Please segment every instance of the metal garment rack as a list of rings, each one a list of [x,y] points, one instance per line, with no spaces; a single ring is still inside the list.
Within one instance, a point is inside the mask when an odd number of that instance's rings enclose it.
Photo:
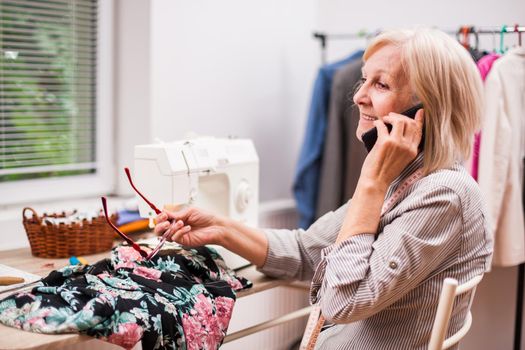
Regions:
[[[319,40],[321,48],[321,61],[323,65],[326,63],[326,59],[327,43],[328,39],[335,40],[333,39],[340,40],[348,40],[365,39],[369,39],[373,37],[380,32],[374,33],[369,33],[365,31],[358,31],[360,32],[353,33],[333,34],[329,34],[322,32],[314,32],[313,37]]]
[[[500,36],[500,42],[504,34],[517,34],[519,39],[519,44],[521,47],[521,33],[525,33],[525,26],[509,26],[506,25],[502,26],[481,26],[483,27],[466,26],[460,27],[459,30],[444,30],[445,33],[452,35],[456,35],[459,41],[461,35],[465,36],[474,36],[477,45],[479,41],[478,35],[485,35]],[[367,40],[373,38],[382,31],[379,29],[372,32],[370,32],[363,30],[352,33],[328,33],[319,31],[313,32],[313,37],[319,41],[321,49],[321,61],[323,65],[326,63],[326,55],[328,43],[329,40]]]
[[[521,33],[525,33],[525,26],[516,25],[512,26],[502,25],[504,26],[483,26],[479,27],[469,26],[463,26],[456,30],[444,30],[445,34],[456,35],[457,39],[465,46],[469,46],[469,36],[474,36],[476,47],[479,43],[479,35],[491,35],[495,37],[499,36],[500,44],[500,49],[502,51],[503,35],[508,34],[518,35],[518,46],[522,45]],[[516,308],[514,335],[514,350],[521,350],[522,329],[523,309],[523,301],[525,278],[525,263],[518,264],[517,283]],[[321,61],[323,65],[326,64],[326,58],[327,44],[328,40],[345,40],[370,39],[380,33],[380,30],[373,32],[360,31],[353,33],[330,34],[323,32],[314,32],[313,37],[319,40],[321,48]],[[523,183],[523,197],[524,217],[525,215],[525,173]]]

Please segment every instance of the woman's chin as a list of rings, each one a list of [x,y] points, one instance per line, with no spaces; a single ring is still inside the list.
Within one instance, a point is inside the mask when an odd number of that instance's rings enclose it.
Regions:
[[[374,127],[373,123],[366,124],[368,125],[359,125],[356,131],[356,136],[361,142],[362,140],[362,135],[366,132],[370,130]]]
[[[362,142],[362,138],[363,132],[361,130],[357,129],[356,134],[357,139],[361,142]]]

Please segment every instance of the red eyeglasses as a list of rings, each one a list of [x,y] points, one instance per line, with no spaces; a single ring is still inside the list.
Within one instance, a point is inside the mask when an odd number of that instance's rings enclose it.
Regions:
[[[130,245],[146,260],[151,260],[160,250],[165,243],[166,242],[169,230],[167,230],[161,238],[158,245],[149,253],[145,251],[129,237],[118,229],[110,220],[108,214],[107,205],[107,201],[105,197],[101,197],[102,203],[103,208],[106,220],[111,227]],[[138,195],[142,197],[149,206],[157,215],[162,212],[152,203],[137,189],[133,183],[129,169],[127,166],[124,170],[132,187]]]

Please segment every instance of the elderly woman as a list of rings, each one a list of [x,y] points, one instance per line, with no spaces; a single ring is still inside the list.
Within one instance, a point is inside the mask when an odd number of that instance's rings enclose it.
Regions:
[[[177,212],[164,212],[157,217],[156,233],[163,233],[170,229],[173,240],[185,245],[219,244],[251,261],[265,274],[279,278],[311,280],[310,302],[320,304],[322,314],[332,326],[324,328],[317,341],[317,349],[425,349],[428,343],[443,280],[452,277],[463,283],[475,276],[482,274],[489,268],[493,242],[487,231],[483,205],[478,186],[461,164],[469,156],[474,132],[478,129],[482,96],[481,78],[469,53],[449,36],[436,30],[423,29],[414,31],[388,31],[378,36],[371,42],[364,55],[363,80],[353,99],[361,112],[357,138],[373,127],[377,127],[377,141],[365,160],[353,198],[339,209],[323,216],[307,230],[261,230],[190,207]],[[463,295],[452,316],[449,335],[460,328],[468,310],[468,295]],[[417,104],[423,105],[413,119],[399,113]],[[423,133],[425,137],[423,145],[419,148]],[[390,133],[386,124],[393,126]]]

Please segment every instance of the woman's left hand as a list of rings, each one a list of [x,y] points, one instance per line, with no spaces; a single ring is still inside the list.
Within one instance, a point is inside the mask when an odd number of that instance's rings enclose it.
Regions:
[[[386,189],[410,162],[414,160],[418,153],[418,148],[422,138],[423,128],[424,110],[419,108],[414,119],[408,117],[397,113],[390,113],[381,119],[374,121],[374,124],[378,131],[378,136],[376,144],[365,160],[361,172],[361,179],[371,181]],[[389,133],[387,128],[385,122],[392,125],[392,131]]]

